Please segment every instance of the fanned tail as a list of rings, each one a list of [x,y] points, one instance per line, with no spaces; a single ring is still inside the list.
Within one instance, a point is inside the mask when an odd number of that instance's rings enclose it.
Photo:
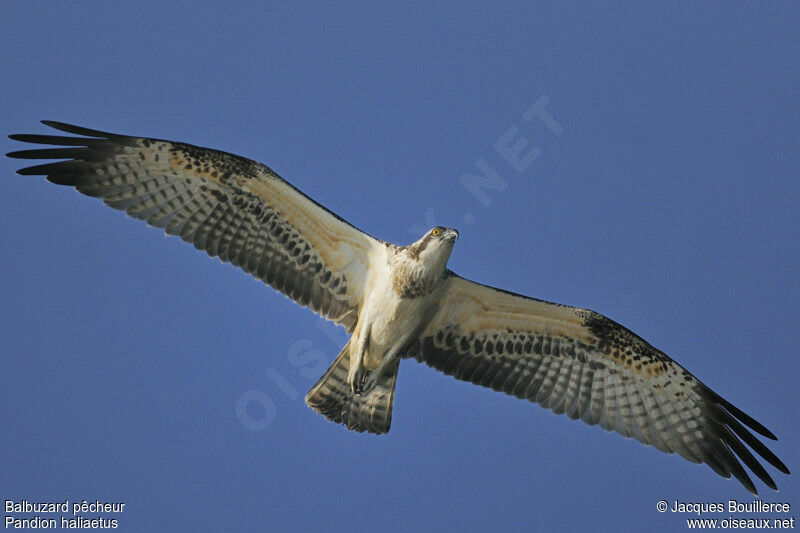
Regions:
[[[399,359],[381,378],[376,387],[364,396],[354,394],[347,383],[349,364],[350,341],[348,342],[331,366],[306,395],[305,400],[310,407],[333,422],[344,424],[350,430],[380,434],[388,432],[390,428],[395,387],[399,366]]]

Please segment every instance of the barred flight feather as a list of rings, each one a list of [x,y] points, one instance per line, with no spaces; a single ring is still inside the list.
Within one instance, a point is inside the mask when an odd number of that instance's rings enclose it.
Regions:
[[[193,244],[197,249],[237,266],[302,304],[352,331],[357,322],[359,305],[363,297],[363,285],[370,254],[384,247],[383,243],[362,232],[308,198],[264,165],[229,153],[164,140],[118,135],[45,120],[47,126],[83,137],[44,135],[11,135],[12,140],[71,147],[23,150],[6,154],[10,157],[28,159],[71,159],[23,168],[17,172],[23,175],[44,175],[53,183],[75,187],[81,193],[102,199],[106,204]]]
[[[677,453],[691,462],[708,464],[719,475],[729,478],[733,475],[751,492],[756,493],[755,486],[740,464],[739,459],[768,486],[775,489],[775,483],[742,441],[778,470],[788,473],[786,466],[743,425],[768,438],[776,438],[766,428],[721,398],[673,360],[625,328],[593,311],[546,302],[471,282],[450,272],[444,284],[439,310],[420,337],[411,346],[407,355],[455,377],[535,402],[551,410],[639,441],[668,453]]]

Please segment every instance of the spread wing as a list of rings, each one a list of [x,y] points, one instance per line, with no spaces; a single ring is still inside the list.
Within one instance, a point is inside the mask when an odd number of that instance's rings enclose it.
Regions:
[[[7,156],[28,159],[68,159],[20,169],[17,173],[25,175],[44,175],[53,183],[72,186],[84,194],[100,198],[108,205],[175,235],[225,262],[234,264],[301,304],[351,330],[356,325],[369,254],[385,245],[360,231],[303,194],[264,165],[232,154],[176,142],[112,134],[45,120],[46,125],[65,132],[86,136],[10,135],[13,140],[61,147],[11,152]]]
[[[668,453],[674,452],[695,463],[706,463],[722,477],[734,476],[751,492],[756,493],[755,487],[738,460],[737,456],[767,485],[777,491],[775,483],[742,441],[782,472],[789,473],[785,465],[744,426],[771,439],[777,439],[769,430],[716,394],[673,360],[624,327],[593,311],[550,303],[478,284],[449,273],[444,282],[442,301],[433,319],[407,354],[452,376],[538,403],[554,412],[617,432]]]

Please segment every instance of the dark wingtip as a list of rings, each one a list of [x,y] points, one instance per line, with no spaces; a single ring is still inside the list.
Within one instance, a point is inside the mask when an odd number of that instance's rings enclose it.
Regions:
[[[31,150],[22,150],[18,151],[14,151],[6,153],[5,156],[10,158],[21,159],[30,159]]]
[[[778,437],[772,432],[764,426],[756,421],[751,419],[755,423],[754,425],[760,426],[758,429],[751,426],[751,428],[755,430],[763,436],[772,440],[777,441]]]
[[[61,129],[64,127],[70,127],[70,125],[68,124],[56,121],[48,120],[41,120],[40,122],[44,125],[57,129]]]
[[[114,136],[114,134],[73,125],[56,121],[42,120],[41,123],[52,128],[69,133],[91,137],[97,137],[101,138]]]
[[[768,454],[763,454],[761,449],[761,447],[753,448],[759,453],[774,467],[781,472],[787,475],[791,475],[791,473],[787,466],[773,453],[767,449]]]
[[[72,147],[68,148],[42,148],[22,150],[11,152],[6,154],[7,157],[22,159],[77,159],[86,155],[88,151],[87,148],[79,147]]]
[[[719,404],[743,423],[764,437],[777,441],[779,439],[772,432],[763,425],[723,398],[708,387],[704,385],[705,389],[710,395],[713,400]]]
[[[37,167],[27,167],[16,170],[16,173],[20,175],[44,175],[44,173],[38,171]]]

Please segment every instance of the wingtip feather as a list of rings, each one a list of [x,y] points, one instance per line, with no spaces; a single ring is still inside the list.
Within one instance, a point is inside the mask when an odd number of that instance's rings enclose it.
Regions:
[[[96,137],[100,138],[109,137],[115,135],[110,133],[78,126],[57,121],[46,120],[42,120],[41,123],[49,127],[69,133],[91,137]]]
[[[777,441],[778,440],[777,436],[763,425],[734,405],[706,386],[704,386],[706,390],[714,401],[720,405],[752,430],[767,438]]]

